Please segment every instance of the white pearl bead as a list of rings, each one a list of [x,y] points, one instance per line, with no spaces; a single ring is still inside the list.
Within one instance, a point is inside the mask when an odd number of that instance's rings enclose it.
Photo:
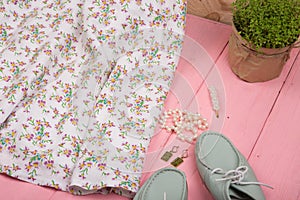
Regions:
[[[161,128],[165,129],[169,132],[174,132],[180,140],[191,143],[198,137],[197,132],[198,134],[198,129],[204,129],[208,128],[208,125],[207,120],[201,117],[201,114],[197,113],[196,114],[188,112],[189,111],[183,110],[185,111],[181,111],[178,109],[169,109],[168,111],[164,111],[158,120],[159,121],[157,122],[161,124]],[[183,134],[183,130],[189,131],[189,132],[193,134],[189,136]],[[167,126],[167,122],[170,123],[170,126]]]

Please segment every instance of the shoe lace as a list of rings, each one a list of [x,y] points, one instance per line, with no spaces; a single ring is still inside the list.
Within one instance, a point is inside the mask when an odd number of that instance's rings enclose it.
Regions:
[[[220,173],[225,175],[221,176],[223,177],[215,180],[218,181],[222,181],[231,180],[231,183],[239,185],[252,185],[250,184],[260,185],[273,189],[273,187],[269,185],[259,182],[245,182],[243,181],[248,170],[248,167],[246,166],[240,166],[233,170],[230,170],[226,172],[222,169],[220,168],[216,168],[212,170],[211,174]]]

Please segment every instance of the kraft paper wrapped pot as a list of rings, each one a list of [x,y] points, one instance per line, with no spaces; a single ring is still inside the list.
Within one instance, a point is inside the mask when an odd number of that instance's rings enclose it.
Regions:
[[[251,48],[251,45],[239,35],[236,29],[233,24],[233,30],[229,40],[229,55],[228,57],[230,66],[233,72],[241,79],[248,82],[262,82],[274,79],[280,75],[284,65],[289,58],[290,52],[294,47],[300,47],[296,45],[299,41],[288,47],[275,49],[261,48],[257,51],[255,48]]]

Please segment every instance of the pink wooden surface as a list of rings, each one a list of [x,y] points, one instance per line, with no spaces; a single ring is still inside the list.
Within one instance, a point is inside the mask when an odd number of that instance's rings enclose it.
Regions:
[[[263,83],[247,83],[240,80],[232,73],[228,65],[227,56],[227,43],[231,30],[230,26],[188,15],[186,32],[187,36],[186,41],[172,87],[167,99],[165,109],[172,108],[178,108],[200,113],[209,120],[210,129],[224,133],[249,160],[255,171],[259,180],[275,187],[275,190],[264,189],[267,199],[287,199],[291,200],[300,198],[300,137],[298,133],[300,129],[297,125],[300,117],[300,95],[299,91],[300,85],[300,59],[299,50],[294,50],[280,77],[274,80]],[[194,145],[180,142],[174,136],[158,129],[149,147],[145,165],[145,172],[142,178],[142,182],[146,181],[152,172],[169,164],[160,160],[161,154],[168,150],[175,144],[179,144],[182,149],[189,149],[189,156],[178,168],[187,173],[189,200],[208,200],[212,198],[202,182],[196,167],[194,152]],[[10,200],[24,200],[28,199],[33,200],[37,199],[42,200],[73,200],[77,199],[88,200],[99,199],[116,200],[129,199],[114,194],[106,195],[98,195],[76,196],[63,192],[30,184],[0,175],[0,187],[4,198]],[[212,110],[207,89],[208,86],[215,86],[218,92],[221,106],[220,117],[216,118]]]
[[[294,61],[299,52],[298,50],[294,50],[291,55],[291,58],[285,67],[280,77],[271,81],[263,83],[247,83],[240,80],[232,73],[228,65],[227,56],[227,47],[216,63],[217,71],[222,75],[225,91],[225,100],[224,104],[225,114],[223,120],[223,125],[221,129],[216,129],[219,131],[231,139],[231,140],[240,151],[244,154],[246,158],[250,156],[251,152],[260,136],[261,132],[264,128],[272,109],[288,75],[290,68],[295,65]],[[193,175],[188,177],[188,181],[191,177],[190,184],[194,186],[190,190],[189,199],[197,199],[204,200],[212,198],[208,192],[203,186],[203,182],[196,180],[200,178],[195,164],[191,163],[192,164],[182,169],[190,173],[193,169],[194,171]],[[297,199],[297,195],[285,196],[291,198],[275,198],[280,194],[272,193],[266,193],[266,199]],[[254,168],[255,171],[266,170],[265,167],[268,162],[268,158],[265,157],[264,164]],[[270,182],[258,173],[257,176],[261,182],[264,182],[272,185],[272,182]],[[203,94],[200,91],[195,98],[202,98]],[[284,169],[279,169],[274,165],[280,173],[284,174]],[[300,153],[299,150],[292,154],[293,157]],[[300,140],[294,141],[294,143],[300,144]],[[294,191],[297,186],[292,186]],[[289,144],[289,140],[286,140],[287,144]],[[268,142],[272,141],[270,137]],[[280,178],[284,178],[283,174]],[[300,188],[298,184],[298,192]],[[286,123],[289,124],[289,123],[286,119]]]
[[[285,81],[289,71],[293,63],[298,52],[298,48],[292,51],[290,60],[286,64],[279,78],[263,83],[249,83],[239,80],[232,72],[228,65],[227,56],[227,48],[218,61],[217,64],[224,80],[224,84],[226,89],[226,114],[224,126],[222,130],[235,144],[246,157],[248,157],[260,133],[263,128],[268,116],[277,97]]]
[[[5,175],[1,175],[0,178],[0,183],[1,199],[6,200],[37,200],[44,199],[46,200],[51,199],[52,196],[56,191],[53,189],[42,187],[32,184],[14,179],[10,177]]]
[[[275,190],[263,189],[268,199],[300,199],[300,129],[299,125],[300,115],[300,94],[299,90],[300,86],[300,54],[298,54],[298,58],[286,82],[283,87],[275,105],[267,120],[260,137],[249,159],[250,162],[260,178],[265,182],[271,184]]]

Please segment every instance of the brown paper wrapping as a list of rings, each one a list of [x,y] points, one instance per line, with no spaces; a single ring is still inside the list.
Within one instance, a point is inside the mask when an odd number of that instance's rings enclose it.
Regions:
[[[231,24],[232,22],[232,7],[231,5],[234,0],[188,0],[187,3],[187,13],[190,14],[198,16],[217,21],[222,22],[227,24]]]
[[[289,57],[290,52],[293,47],[293,45],[289,47],[274,49],[269,49],[263,48],[259,49],[259,52],[254,49],[250,48],[250,45],[239,35],[233,26],[233,31],[230,37],[229,42],[229,63],[232,70],[239,78],[245,81],[250,82],[262,82],[270,80],[275,78],[279,76],[282,70],[282,69]]]

